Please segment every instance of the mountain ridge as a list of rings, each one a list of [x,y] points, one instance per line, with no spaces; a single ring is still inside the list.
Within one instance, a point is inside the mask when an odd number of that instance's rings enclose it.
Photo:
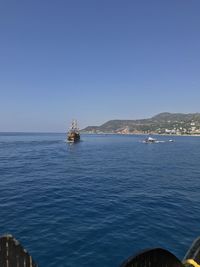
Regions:
[[[145,119],[127,120],[122,120],[118,119],[110,120],[106,122],[99,126],[89,126],[83,129],[82,128],[82,132],[97,133],[155,133],[161,133],[159,134],[168,133],[183,134],[200,133],[200,113],[178,113],[162,112],[150,118]]]

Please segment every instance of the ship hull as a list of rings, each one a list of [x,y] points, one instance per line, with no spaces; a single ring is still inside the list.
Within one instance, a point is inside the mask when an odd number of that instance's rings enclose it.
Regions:
[[[68,142],[72,142],[73,143],[81,141],[80,140],[80,134],[76,133],[70,133],[69,135],[68,133],[67,140]]]

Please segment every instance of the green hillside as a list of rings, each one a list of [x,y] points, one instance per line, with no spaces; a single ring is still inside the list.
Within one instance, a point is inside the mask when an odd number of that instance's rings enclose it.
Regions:
[[[164,112],[166,113],[161,113],[152,117],[148,119],[132,120],[111,120],[105,123],[100,126],[89,126],[82,130],[82,132],[95,133],[128,133],[126,134],[133,133],[157,133],[162,134],[166,133],[171,134],[200,134],[200,113],[192,113],[188,114],[176,113],[172,113]]]

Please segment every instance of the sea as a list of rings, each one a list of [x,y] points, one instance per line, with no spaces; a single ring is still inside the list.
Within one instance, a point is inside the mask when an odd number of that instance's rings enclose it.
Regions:
[[[66,143],[66,134],[24,133],[0,133],[0,235],[11,234],[26,248],[40,267],[117,267],[128,257],[145,249],[159,247],[167,249],[182,259],[195,238],[200,236],[200,137],[182,136],[171,137],[167,136],[157,136],[158,140],[166,142],[154,144],[145,144],[141,142],[146,136],[138,135],[81,135],[81,142],[74,144]],[[168,142],[172,138],[175,142]]]

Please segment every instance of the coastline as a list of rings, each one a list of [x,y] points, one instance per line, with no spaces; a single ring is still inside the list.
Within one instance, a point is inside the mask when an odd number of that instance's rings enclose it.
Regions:
[[[131,135],[145,135],[143,136],[151,135],[162,136],[166,136],[171,137],[169,136],[182,137],[180,136],[186,137],[184,136],[191,137],[200,137],[200,134],[183,134],[179,135],[175,134],[161,134],[152,132],[150,133],[119,133],[103,132],[97,133],[85,132],[81,132],[81,134],[96,135],[126,135],[124,136]]]

